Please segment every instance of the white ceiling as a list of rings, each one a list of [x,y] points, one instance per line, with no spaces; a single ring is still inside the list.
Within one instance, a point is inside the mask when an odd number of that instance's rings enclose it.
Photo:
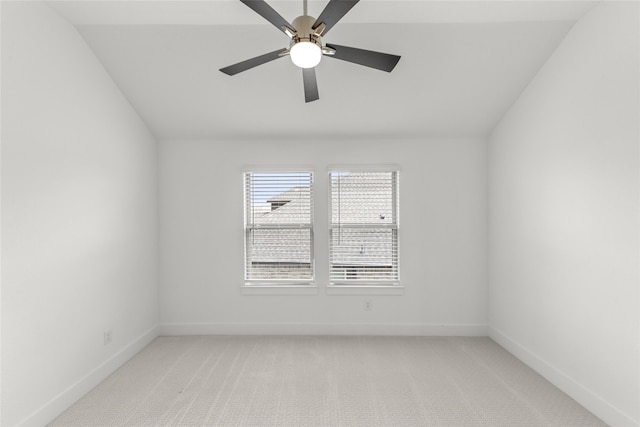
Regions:
[[[392,74],[325,57],[316,70],[321,100],[304,104],[301,72],[286,57],[230,77],[217,69],[288,45],[288,38],[237,0],[147,1],[78,1],[49,2],[51,6],[77,27],[108,72],[159,139],[260,138],[310,138],[344,136],[372,137],[479,136],[488,134],[575,23],[595,3],[578,1],[494,1],[360,1],[323,40],[327,42],[402,55]],[[302,12],[302,1],[272,1],[268,2],[290,22]],[[309,1],[309,15],[318,16],[327,1]]]

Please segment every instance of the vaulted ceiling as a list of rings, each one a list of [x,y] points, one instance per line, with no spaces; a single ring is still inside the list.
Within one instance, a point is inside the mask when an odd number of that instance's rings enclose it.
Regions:
[[[389,1],[361,0],[322,41],[395,54],[403,56],[393,72],[388,73],[325,57],[316,69],[320,100],[304,103],[301,71],[285,57],[231,77],[220,72],[220,68],[288,45],[288,38],[238,0],[144,1],[52,1],[48,3],[75,26],[139,114],[159,139],[312,138],[344,136],[372,137],[483,136],[490,132],[579,18],[595,4],[588,1]],[[268,2],[289,22],[302,13],[302,0]],[[327,1],[309,1],[309,15],[319,16]]]

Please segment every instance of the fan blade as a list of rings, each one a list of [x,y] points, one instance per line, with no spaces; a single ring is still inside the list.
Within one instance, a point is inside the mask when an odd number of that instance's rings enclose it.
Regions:
[[[311,28],[316,30],[323,22],[326,27],[321,35],[324,36],[349,10],[357,4],[359,0],[331,0],[324,9]]]
[[[316,75],[315,72],[315,68],[303,68],[303,79],[305,95],[305,102],[311,102],[319,99]]]
[[[275,51],[252,58],[235,64],[227,67],[221,68],[220,71],[228,75],[232,76],[239,73],[279,58],[286,55],[281,55],[288,50],[286,49],[280,49]]]
[[[350,47],[332,44],[327,44],[326,46],[335,50],[334,54],[326,56],[350,62],[369,67],[384,71],[391,72],[399,61],[400,56]]]
[[[272,24],[281,31],[286,34],[285,28],[289,29],[292,33],[296,33],[294,27],[285,19],[268,4],[263,0],[239,0],[260,15]]]

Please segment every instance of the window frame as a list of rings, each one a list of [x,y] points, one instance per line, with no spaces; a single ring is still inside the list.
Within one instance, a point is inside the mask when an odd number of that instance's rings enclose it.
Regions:
[[[312,167],[303,167],[271,168],[255,167],[245,167],[242,171],[243,219],[243,278],[242,293],[249,295],[288,294],[317,294],[315,261],[314,216],[314,199],[315,173]],[[309,194],[309,223],[258,224],[252,223],[247,219],[251,211],[249,198],[250,190],[247,186],[251,179],[250,175],[255,174],[309,174],[310,185]],[[302,278],[289,279],[285,278],[276,278],[272,279],[262,278],[250,278],[248,266],[251,261],[250,256],[250,240],[253,230],[265,230],[268,229],[288,230],[301,229],[309,229],[309,235],[310,266],[311,274],[310,279]]]
[[[403,289],[400,278],[400,176],[400,167],[396,165],[330,165],[327,170],[328,226],[328,240],[327,244],[328,258],[328,275],[329,283],[327,287],[327,294],[362,295],[402,295]],[[395,174],[392,187],[392,205],[394,224],[370,224],[360,223],[350,224],[357,228],[370,228],[391,229],[395,234],[393,238],[392,248],[395,244],[395,257],[396,277],[391,280],[383,280],[367,279],[359,280],[347,279],[337,280],[333,278],[332,251],[332,236],[333,230],[340,229],[333,221],[332,174],[341,172],[358,173],[383,173],[387,172]]]

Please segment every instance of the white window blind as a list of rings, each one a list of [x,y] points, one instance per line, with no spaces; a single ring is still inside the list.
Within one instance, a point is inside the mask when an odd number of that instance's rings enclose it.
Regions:
[[[313,178],[311,172],[245,172],[244,177],[245,207],[245,281],[250,282],[313,282],[313,259],[312,194]]]
[[[361,283],[397,283],[399,279],[398,256],[398,171],[375,172],[369,171],[364,172],[332,171],[330,175],[330,281],[335,284],[344,283],[356,284]]]

